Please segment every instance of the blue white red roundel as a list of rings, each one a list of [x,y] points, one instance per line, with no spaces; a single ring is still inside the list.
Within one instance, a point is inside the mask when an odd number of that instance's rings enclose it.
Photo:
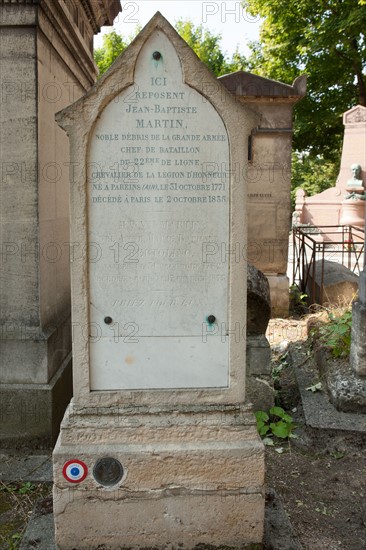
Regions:
[[[77,459],[73,459],[65,463],[63,467],[63,475],[66,480],[72,483],[79,483],[83,481],[87,477],[88,471],[87,465],[83,462]]]

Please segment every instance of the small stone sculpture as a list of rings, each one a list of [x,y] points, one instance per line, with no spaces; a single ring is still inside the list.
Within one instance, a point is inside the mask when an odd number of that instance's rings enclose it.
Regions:
[[[351,165],[351,169],[353,176],[350,180],[347,181],[346,189],[347,193],[346,193],[344,198],[347,200],[366,200],[365,190],[363,186],[363,182],[360,178],[361,172],[361,168],[360,164],[356,163]]]

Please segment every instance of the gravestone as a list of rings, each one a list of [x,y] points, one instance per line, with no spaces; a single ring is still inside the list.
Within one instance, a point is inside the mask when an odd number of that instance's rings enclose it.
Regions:
[[[54,507],[56,539],[59,549],[155,547],[164,549],[170,545],[192,548],[200,544],[239,547],[262,541],[264,507],[264,452],[250,407],[245,402],[246,298],[246,180],[232,168],[242,161],[250,131],[257,122],[251,110],[236,103],[224,87],[218,89],[214,77],[159,12],[86,96],[59,114],[58,122],[69,135],[71,156],[71,241],[81,245],[72,257],[72,288],[74,383],[74,397],[64,417],[54,455]]]

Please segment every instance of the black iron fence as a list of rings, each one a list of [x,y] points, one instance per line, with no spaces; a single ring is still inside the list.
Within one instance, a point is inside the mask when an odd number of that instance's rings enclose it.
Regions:
[[[364,245],[365,235],[364,230],[354,226],[300,226],[293,227],[293,284],[299,287],[302,293],[307,293],[310,303],[322,303],[323,296],[324,266],[326,261],[330,261],[340,263],[358,275],[364,266]],[[320,296],[316,292],[316,280],[319,280]]]

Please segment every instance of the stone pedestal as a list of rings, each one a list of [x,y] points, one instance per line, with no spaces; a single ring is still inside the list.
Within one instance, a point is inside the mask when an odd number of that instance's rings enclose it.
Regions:
[[[346,199],[342,201],[341,210],[340,225],[345,225],[354,226],[358,227],[363,228],[365,223],[365,201],[361,200],[348,200]]]
[[[61,436],[54,452],[54,511],[56,518],[56,540],[60,549],[65,550],[105,547],[109,549],[132,548],[166,548],[167,544],[191,550],[200,544],[238,548],[262,538],[264,514],[263,499],[264,470],[262,444],[258,439],[253,415],[243,407],[218,406],[204,407],[177,407],[174,411],[161,408],[117,408],[107,412],[101,408],[89,414],[75,411],[71,404],[63,421]],[[123,464],[124,473],[120,482],[112,487],[104,487],[94,479],[92,473],[97,460],[109,455]],[[83,483],[74,487],[63,478],[62,471],[64,463],[75,456],[86,464],[90,473]]]

